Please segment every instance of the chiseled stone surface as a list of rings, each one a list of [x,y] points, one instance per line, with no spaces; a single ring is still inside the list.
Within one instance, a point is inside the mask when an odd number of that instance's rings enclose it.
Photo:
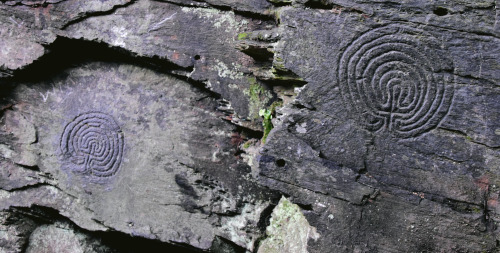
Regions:
[[[246,237],[237,241],[241,246],[252,245],[253,239],[248,239],[249,234],[258,230],[256,224],[261,217],[252,210],[262,205],[257,187],[245,187],[244,173],[237,171],[233,173],[225,171],[233,166],[238,169],[238,158],[234,156],[236,145],[231,140],[235,127],[217,116],[211,109],[216,106],[215,100],[202,91],[178,79],[136,66],[121,64],[90,63],[67,71],[50,81],[53,85],[44,88],[22,84],[17,84],[12,92],[19,100],[5,116],[5,133],[17,142],[30,143],[36,151],[37,172],[30,175],[35,178],[27,180],[20,176],[14,177],[13,182],[7,181],[1,196],[3,209],[12,206],[47,205],[63,213],[80,227],[90,230],[117,230],[131,235],[188,245],[202,249],[209,249],[215,235],[230,237],[245,232]],[[231,226],[231,218],[221,217],[231,213],[239,213],[243,207],[250,209],[239,218],[244,226]],[[13,157],[24,150],[24,146],[5,145]],[[24,131],[10,127],[11,121],[31,123]],[[30,172],[20,166],[10,165],[14,175]],[[36,141],[33,129],[28,127],[36,125]],[[218,174],[226,175],[218,183]],[[251,229],[251,223],[255,223],[255,228]],[[45,178],[50,175],[50,182]]]
[[[102,41],[112,46],[125,49],[136,55],[146,57],[159,58],[166,62],[173,64],[177,68],[174,73],[182,75],[202,83],[202,85],[230,101],[235,114],[230,117],[241,118],[241,124],[254,128],[260,127],[257,123],[251,123],[259,118],[258,109],[268,106],[272,96],[267,86],[256,79],[252,74],[252,69],[255,65],[253,59],[236,48],[238,34],[248,30],[273,28],[272,22],[253,19],[238,15],[231,11],[187,5],[178,5],[155,1],[139,1],[127,8],[118,9],[113,15],[107,15],[91,17],[81,22],[70,25],[58,34],[71,38]],[[255,86],[262,90],[262,94],[250,94]]]
[[[0,252],[134,252],[147,249],[220,252],[490,252],[499,251],[500,133],[500,36],[498,0],[465,1],[259,0],[244,1],[222,0],[181,1],[177,0],[41,1],[2,0],[0,10]],[[130,247],[109,241],[129,240]]]
[[[399,249],[409,249],[417,251],[493,251],[498,239],[498,188],[500,156],[498,150],[500,109],[498,84],[499,42],[493,27],[449,29],[450,16],[442,17],[443,23],[435,21],[439,16],[429,13],[429,24],[425,25],[409,20],[399,21],[376,14],[369,16],[352,12],[307,10],[284,8],[280,16],[285,31],[278,47],[286,68],[305,78],[308,83],[303,89],[292,106],[284,109],[260,157],[260,173],[275,188],[296,196],[302,204],[314,206],[309,219],[323,236],[312,247],[316,253],[333,244],[336,251],[395,251]],[[297,187],[330,197],[315,209],[315,194],[309,192],[303,197],[297,191]],[[489,52],[486,60],[477,59],[484,52]],[[476,54],[478,46],[485,49]],[[480,66],[490,61],[485,68]]]

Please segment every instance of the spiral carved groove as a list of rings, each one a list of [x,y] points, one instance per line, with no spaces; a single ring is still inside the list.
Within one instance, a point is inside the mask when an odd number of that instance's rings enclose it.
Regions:
[[[95,177],[104,178],[115,175],[119,168],[122,159],[124,142],[123,135],[120,128],[111,116],[97,112],[92,112],[79,115],[74,120],[67,124],[61,137],[60,147],[64,159],[73,171],[81,172],[83,174],[89,174]]]
[[[403,138],[415,137],[436,127],[446,114],[449,109],[453,95],[452,85],[448,85],[445,73],[452,70],[452,62],[446,59],[446,53],[442,48],[438,40],[422,30],[416,28],[400,25],[390,25],[369,31],[351,42],[346,48],[340,57],[337,75],[338,83],[344,98],[358,113],[362,123],[369,130],[374,132],[383,131],[388,131],[397,136]]]

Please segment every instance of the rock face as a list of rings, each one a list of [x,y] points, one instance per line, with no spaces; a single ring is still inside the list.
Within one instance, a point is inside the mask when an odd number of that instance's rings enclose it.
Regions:
[[[499,250],[500,194],[500,37],[498,1],[372,1],[316,0],[92,1],[59,0],[55,1],[0,1],[0,252],[243,252],[495,252]]]

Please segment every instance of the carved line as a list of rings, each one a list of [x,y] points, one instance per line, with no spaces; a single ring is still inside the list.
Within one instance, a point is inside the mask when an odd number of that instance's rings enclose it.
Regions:
[[[60,146],[63,155],[63,159],[70,164],[70,168],[75,171],[85,174],[90,174],[97,177],[109,177],[115,175],[119,168],[122,159],[124,142],[123,139],[123,134],[114,119],[108,115],[97,112],[89,112],[77,116],[74,120],[67,124],[61,137]]]
[[[338,77],[338,83],[344,98],[364,119],[364,125],[371,131],[389,131],[400,137],[406,138],[416,136],[433,128],[439,123],[449,109],[453,95],[452,87],[448,86],[442,71],[450,69],[444,55],[438,53],[443,52],[437,40],[426,32],[415,28],[398,25],[390,25],[385,27],[375,29],[364,34],[354,40],[348,45],[339,59]]]

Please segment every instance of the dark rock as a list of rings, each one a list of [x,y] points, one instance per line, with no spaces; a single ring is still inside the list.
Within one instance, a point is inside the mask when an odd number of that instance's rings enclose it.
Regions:
[[[25,249],[28,243],[28,239],[33,230],[37,227],[36,222],[33,220],[13,212],[9,211],[2,211],[0,214],[0,248],[4,252],[20,252]]]
[[[138,0],[88,1],[62,0],[38,1],[4,0],[0,2],[0,204],[0,252],[134,252],[149,251],[274,252],[495,252],[499,250],[500,194],[500,34],[497,0],[467,1],[257,0],[245,1],[223,0]]]
[[[484,73],[481,65],[484,61],[470,55],[479,44],[483,53],[498,46],[493,19],[488,21],[491,26],[473,28],[470,23],[461,25],[459,30],[448,29],[462,21],[449,21],[455,17],[440,17],[444,10],[437,10],[424,26],[419,24],[418,13],[406,18],[398,11],[366,4],[309,1],[310,7],[330,10],[307,10],[283,8],[280,17],[284,31],[275,53],[284,60],[285,66],[308,82],[297,98],[296,105],[283,110],[279,125],[270,135],[262,156],[283,159],[286,165],[282,166],[260,160],[260,174],[269,180],[268,185],[298,198],[301,203],[314,205],[318,200],[299,193],[295,187],[303,188],[325,196],[327,210],[308,214],[309,219],[323,236],[309,248],[314,252],[324,252],[325,248],[351,252],[410,250],[419,252],[460,251],[492,251],[496,246],[498,231],[496,227],[497,193],[498,175],[497,124],[499,118],[496,100],[500,99],[496,91],[499,58],[498,51],[487,53],[489,64]],[[431,7],[424,5],[408,6],[407,11],[416,11],[420,8],[431,11]],[[451,16],[458,4],[448,9]],[[449,236],[443,237],[444,226]],[[314,164],[321,164],[327,168],[323,169]],[[475,15],[473,11],[461,15]],[[335,162],[329,166],[324,160]]]

